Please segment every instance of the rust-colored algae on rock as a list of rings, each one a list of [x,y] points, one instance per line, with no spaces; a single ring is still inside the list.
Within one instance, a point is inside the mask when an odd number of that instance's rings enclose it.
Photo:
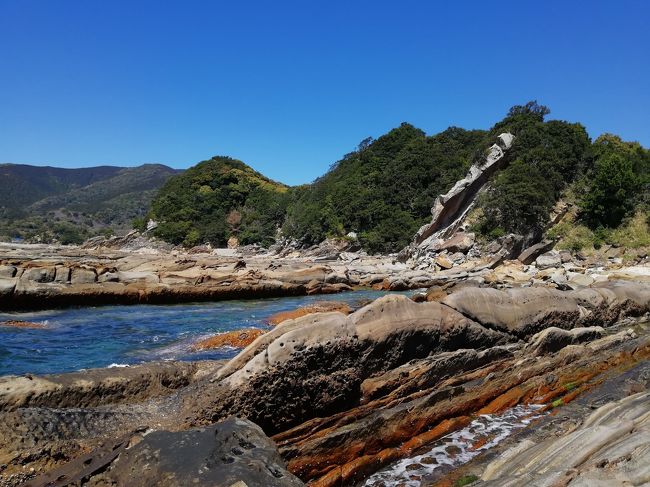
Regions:
[[[200,351],[209,350],[226,346],[238,348],[244,348],[252,343],[256,339],[264,333],[264,330],[252,328],[250,329],[238,330],[220,334],[204,339],[196,343],[191,347],[192,351]]]
[[[273,315],[267,319],[267,323],[273,325],[277,325],[289,319],[294,319],[311,314],[325,312],[340,312],[347,315],[351,313],[352,309],[346,303],[330,301],[323,301],[293,310],[280,312]]]
[[[17,328],[38,329],[46,329],[47,325],[43,323],[30,322],[26,321],[16,320],[9,320],[0,322],[0,326],[7,327]]]

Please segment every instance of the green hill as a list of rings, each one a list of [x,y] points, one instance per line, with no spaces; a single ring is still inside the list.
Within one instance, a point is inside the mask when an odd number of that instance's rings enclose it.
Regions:
[[[464,175],[475,154],[484,143],[486,132],[479,130],[466,130],[454,127],[434,136],[426,136],[424,132],[406,123],[375,140],[366,140],[354,151],[335,164],[327,173],[312,184],[296,192],[290,206],[284,228],[285,233],[311,244],[319,242],[327,236],[341,236],[354,231],[366,249],[373,251],[396,251],[408,243],[418,228],[430,218],[431,205],[437,195],[445,191]]]
[[[45,242],[57,240],[67,243],[77,243],[92,235],[129,231],[133,220],[146,214],[153,197],[166,180],[178,171],[162,165],[149,164],[130,168],[102,166],[93,168],[65,169],[19,165],[0,165],[0,186],[7,191],[0,193],[0,238],[7,239],[17,237]]]
[[[159,223],[156,235],[172,243],[190,246],[207,242],[220,246],[225,245],[230,237],[237,237],[241,243],[261,243],[267,245],[273,242],[277,228],[284,219],[288,199],[287,186],[268,179],[240,161],[226,157],[213,157],[194,166],[183,173],[169,179],[153,200],[149,216]]]

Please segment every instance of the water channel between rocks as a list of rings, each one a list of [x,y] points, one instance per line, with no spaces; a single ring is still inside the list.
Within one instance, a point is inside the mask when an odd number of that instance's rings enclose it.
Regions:
[[[541,416],[540,409],[542,405],[518,405],[498,415],[480,415],[465,427],[449,434],[432,443],[426,447],[424,452],[416,456],[404,459],[374,474],[365,481],[363,487],[419,487],[439,469],[451,470],[466,463],[479,454],[495,446],[509,436],[514,430],[526,427],[533,420]]]
[[[225,348],[196,352],[191,350],[192,344],[201,339],[219,333],[246,328],[271,329],[265,322],[272,314],[294,309],[320,301],[341,301],[355,308],[388,293],[384,291],[362,290],[342,294],[195,303],[191,304],[84,307],[32,312],[0,313],[0,321],[17,320],[35,322],[45,327],[37,329],[0,326],[0,375],[29,373],[38,374],[65,372],[89,368],[126,365],[159,360],[182,360],[227,359],[235,355],[239,349]]]

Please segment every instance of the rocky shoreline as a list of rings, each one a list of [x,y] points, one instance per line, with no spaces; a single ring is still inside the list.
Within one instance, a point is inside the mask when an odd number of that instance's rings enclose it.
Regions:
[[[650,354],[650,284],[628,280],[608,280],[569,290],[532,286],[499,289],[456,284],[420,303],[401,295],[387,295],[348,315],[337,311],[295,315],[255,339],[238,356],[224,364],[164,364],[82,372],[46,377],[5,377],[0,388],[0,434],[5,440],[0,448],[0,485],[13,486],[29,481],[26,485],[223,485],[334,486],[357,485],[394,462],[416,457],[426,446],[469,424],[477,414],[500,414],[518,405],[541,404],[548,412],[560,411],[581,397],[601,389],[608,380],[647,365]],[[634,387],[610,396],[609,403],[647,388],[647,376]],[[414,466],[412,477],[423,486],[445,478],[418,475]],[[630,461],[647,461],[647,451],[634,451]],[[529,485],[514,472],[510,485]],[[575,468],[559,461],[553,465],[558,472]],[[147,464],[145,475],[133,477]],[[581,422],[588,415],[583,411],[576,421]],[[470,465],[479,465],[481,454]]]

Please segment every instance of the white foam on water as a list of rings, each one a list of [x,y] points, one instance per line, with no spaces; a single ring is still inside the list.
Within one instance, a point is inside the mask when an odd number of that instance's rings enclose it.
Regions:
[[[434,442],[431,449],[423,454],[401,460],[387,468],[374,474],[367,479],[364,486],[369,487],[420,487],[422,477],[432,474],[435,470],[444,466],[456,467],[466,463],[482,452],[495,446],[509,436],[514,430],[526,427],[534,419],[542,416],[539,410],[543,405],[518,405],[499,415],[481,415],[464,428],[451,433]],[[486,439],[486,443],[476,448],[472,447],[481,439]]]
[[[108,365],[107,368],[122,368],[129,367],[129,365],[127,364],[111,363],[113,364]]]

